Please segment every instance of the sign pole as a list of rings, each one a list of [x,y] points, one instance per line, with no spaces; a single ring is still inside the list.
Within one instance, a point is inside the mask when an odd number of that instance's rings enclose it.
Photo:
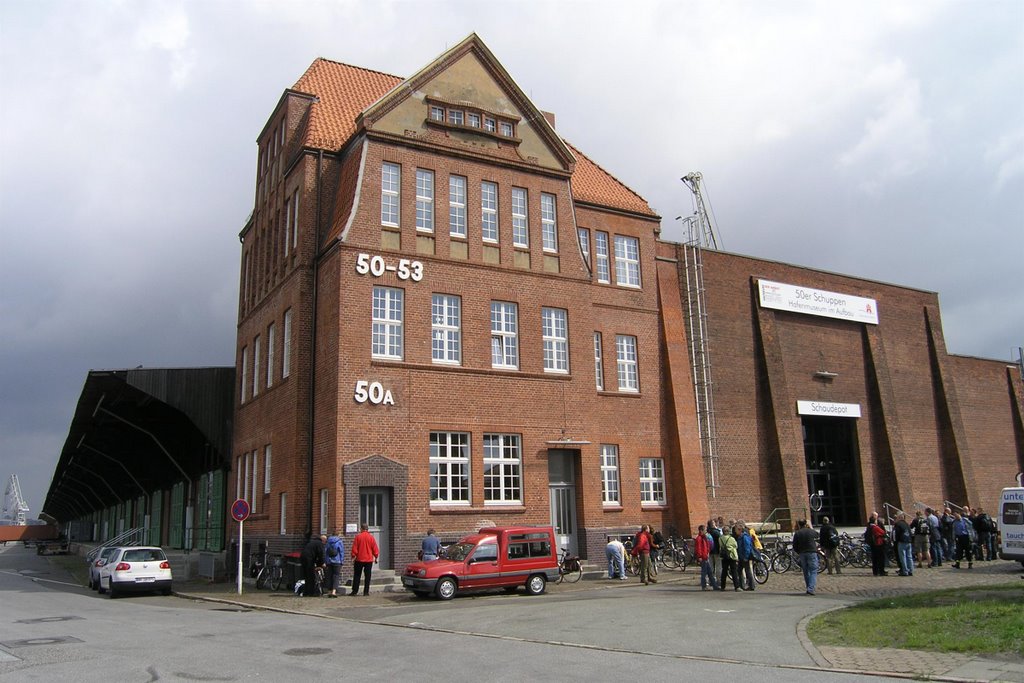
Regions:
[[[240,520],[239,523],[238,550],[237,573],[237,593],[240,597],[242,594],[242,583],[243,561],[242,555],[243,543],[243,534],[244,520]]]
[[[243,532],[244,520],[250,515],[250,507],[247,501],[243,499],[238,499],[231,505],[231,517],[239,523],[238,547],[237,570],[237,591],[238,595],[242,595],[243,548]]]

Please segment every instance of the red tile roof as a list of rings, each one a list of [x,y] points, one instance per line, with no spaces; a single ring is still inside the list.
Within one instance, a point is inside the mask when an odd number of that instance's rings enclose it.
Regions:
[[[317,149],[338,151],[356,132],[356,120],[359,114],[406,79],[399,77],[318,57],[295,84],[293,90],[316,96],[320,101],[313,103],[303,145]],[[572,177],[573,197],[577,201],[654,217],[658,216],[644,199],[571,145],[569,146],[578,159]]]

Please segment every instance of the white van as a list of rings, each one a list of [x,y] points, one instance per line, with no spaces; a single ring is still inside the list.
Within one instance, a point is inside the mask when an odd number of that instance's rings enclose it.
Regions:
[[[1000,555],[1002,559],[1020,561],[1024,566],[1024,487],[1012,487],[1003,489],[1001,494],[998,520],[1000,539]]]

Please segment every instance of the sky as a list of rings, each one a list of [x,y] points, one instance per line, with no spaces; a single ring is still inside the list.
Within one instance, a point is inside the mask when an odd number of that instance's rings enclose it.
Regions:
[[[407,77],[475,31],[539,109],[556,113],[558,133],[645,198],[663,218],[662,238],[683,241],[681,217],[694,213],[692,195],[679,178],[701,171],[722,249],[939,293],[947,349],[952,353],[1011,361],[1024,343],[1024,298],[1020,284],[1024,251],[1024,1],[644,1],[369,1],[3,0],[0,4],[0,482],[17,473],[34,517],[40,510],[89,369],[234,365],[240,249],[238,235],[253,207],[257,137],[286,87],[291,87],[317,56]]]

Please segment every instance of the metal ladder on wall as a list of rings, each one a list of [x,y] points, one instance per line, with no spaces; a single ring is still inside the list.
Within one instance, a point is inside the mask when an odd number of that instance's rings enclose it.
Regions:
[[[717,250],[717,242],[703,196],[701,183],[702,177],[698,171],[682,177],[682,181],[689,187],[694,196],[696,212],[684,221],[689,233],[687,241],[683,246],[684,260],[684,272],[687,296],[687,327],[696,403],[696,415],[707,488],[712,498],[716,497],[718,482],[718,462],[717,439],[713,393],[712,367],[707,328],[707,310],[706,306],[702,255],[704,245]]]

